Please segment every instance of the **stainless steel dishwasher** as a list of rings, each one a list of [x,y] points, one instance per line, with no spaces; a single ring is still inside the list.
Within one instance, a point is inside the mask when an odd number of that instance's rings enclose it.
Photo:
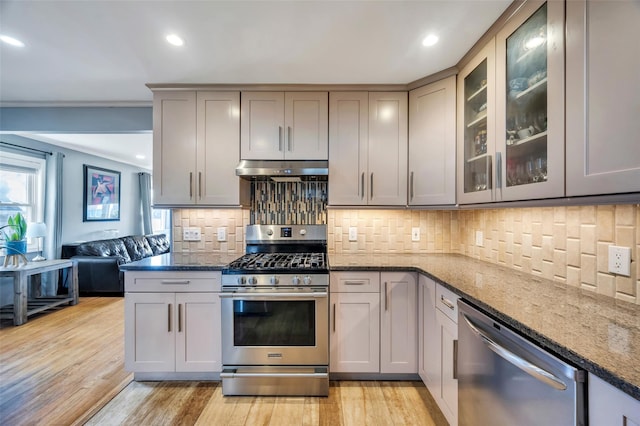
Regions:
[[[486,315],[463,300],[459,300],[457,377],[458,381],[459,425],[585,425],[585,372],[568,364],[540,348],[497,321]]]

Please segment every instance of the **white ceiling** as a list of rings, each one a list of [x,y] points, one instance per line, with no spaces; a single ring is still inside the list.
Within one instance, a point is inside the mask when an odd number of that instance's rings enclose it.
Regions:
[[[20,49],[0,42],[0,100],[3,106],[68,105],[150,105],[152,94],[145,83],[218,83],[405,84],[455,65],[508,6],[511,0],[321,1],[290,1],[90,0],[0,0],[0,33],[20,39],[26,46]],[[185,39],[185,46],[175,47],[165,42],[165,36],[173,31]],[[430,48],[423,47],[421,41],[428,33],[437,33],[441,42]],[[57,134],[52,140],[61,140],[63,135]]]

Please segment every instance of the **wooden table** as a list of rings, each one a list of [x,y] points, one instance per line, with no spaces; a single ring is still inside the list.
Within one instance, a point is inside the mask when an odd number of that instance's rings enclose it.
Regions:
[[[9,305],[0,309],[0,316],[5,317],[10,317],[11,311],[15,325],[21,325],[27,322],[27,317],[50,308],[68,303],[75,306],[78,302],[78,277],[77,266],[70,260],[48,260],[37,262],[28,262],[28,264],[17,267],[0,267],[0,277],[13,277],[14,291],[14,301],[13,306]],[[39,276],[43,273],[53,271],[65,271],[72,277],[68,287],[68,293],[66,296],[46,297],[37,297],[38,293],[29,295],[29,278],[33,276]]]

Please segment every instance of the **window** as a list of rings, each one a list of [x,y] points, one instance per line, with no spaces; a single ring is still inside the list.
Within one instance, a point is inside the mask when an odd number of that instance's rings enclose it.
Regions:
[[[44,183],[46,164],[44,159],[23,155],[5,152],[0,152],[0,225],[6,224],[8,217],[21,212],[27,222],[42,222],[44,215],[44,206],[45,190]],[[28,242],[28,251],[38,251],[36,239],[32,238]]]
[[[164,233],[171,240],[171,209],[160,209],[152,208],[151,212],[152,218],[152,233]]]

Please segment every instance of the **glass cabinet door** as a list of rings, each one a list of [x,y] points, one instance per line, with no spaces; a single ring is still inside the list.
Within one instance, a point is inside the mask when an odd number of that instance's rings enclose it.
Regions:
[[[493,39],[459,74],[458,83],[458,103],[460,110],[458,121],[458,200],[462,203],[475,203],[492,201],[493,177],[494,133],[494,122],[495,118],[494,109],[494,76],[495,70],[494,61],[495,43]]]
[[[529,9],[518,12],[525,18],[506,26],[497,39],[498,75],[499,86],[497,107],[499,116],[497,126],[501,138],[497,164],[499,198],[503,200],[540,198],[564,195],[564,133],[562,124],[564,103],[563,94],[563,74],[558,75],[558,68],[563,72],[562,58],[557,58],[558,51],[563,52],[562,33],[550,27],[557,24],[549,15],[555,12],[556,2],[526,2]]]

